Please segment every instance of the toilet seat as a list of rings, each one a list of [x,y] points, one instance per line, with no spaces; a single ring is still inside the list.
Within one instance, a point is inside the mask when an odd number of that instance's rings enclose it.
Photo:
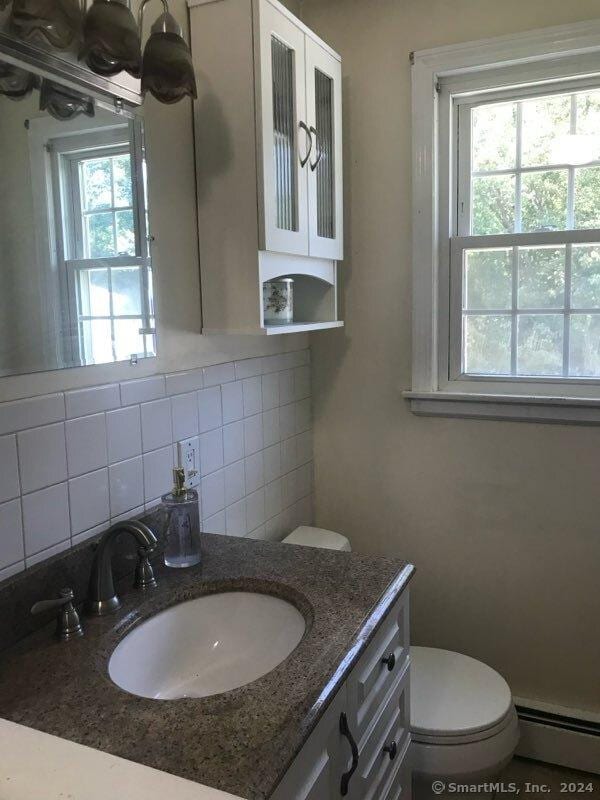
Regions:
[[[411,729],[413,769],[418,773],[429,776],[464,777],[486,776],[500,770],[512,757],[519,739],[518,721],[509,687],[504,679],[490,667],[467,656],[434,648],[411,647]]]
[[[314,547],[348,552],[351,551],[350,543],[346,537],[336,532],[311,526],[300,526],[282,540],[284,543]]]

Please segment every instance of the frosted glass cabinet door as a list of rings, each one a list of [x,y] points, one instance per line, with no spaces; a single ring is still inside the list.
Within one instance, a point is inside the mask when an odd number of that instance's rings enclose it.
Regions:
[[[305,62],[305,33],[266,0],[260,0],[260,81],[262,126],[263,201],[259,206],[263,216],[261,249],[291,254],[308,255],[308,213],[306,159],[310,146],[310,135],[306,118]]]
[[[343,258],[342,136],[341,103],[341,63],[314,40],[306,38],[306,73],[307,113],[313,144],[308,166],[309,196],[309,252],[310,256],[339,260]]]

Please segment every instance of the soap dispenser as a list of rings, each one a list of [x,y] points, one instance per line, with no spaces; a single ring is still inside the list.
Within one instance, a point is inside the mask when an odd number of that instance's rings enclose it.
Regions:
[[[190,567],[200,563],[201,559],[198,493],[193,489],[186,489],[185,484],[185,471],[181,467],[173,471],[175,485],[172,492],[162,496],[162,503],[168,514],[168,524],[166,532],[166,543],[164,553],[164,561],[166,566],[178,568]]]

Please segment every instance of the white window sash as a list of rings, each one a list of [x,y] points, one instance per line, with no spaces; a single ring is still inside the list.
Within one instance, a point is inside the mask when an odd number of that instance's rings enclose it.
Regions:
[[[456,167],[450,143],[455,131],[452,127],[452,96],[461,93],[467,104],[467,97],[501,86],[514,93],[514,87],[537,81],[544,75],[555,82],[576,75],[597,75],[600,49],[600,19],[581,23],[415,53],[413,59],[413,353],[412,389],[405,393],[416,413],[515,419],[534,419],[551,421],[600,422],[600,393],[597,381],[549,379],[476,379],[452,380],[450,376],[450,245],[457,232],[457,203],[449,201]],[[598,231],[579,230],[567,232],[546,232],[545,244],[557,233],[561,244],[572,234],[579,241],[598,241]],[[537,234],[519,234],[519,244],[538,243]],[[552,87],[549,80],[548,90],[569,91],[568,82]],[[486,236],[485,247],[494,241]]]

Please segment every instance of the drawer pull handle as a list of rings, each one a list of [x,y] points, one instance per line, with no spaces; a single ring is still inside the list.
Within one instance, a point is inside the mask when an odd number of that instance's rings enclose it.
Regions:
[[[383,747],[383,751],[389,754],[390,761],[393,761],[397,754],[397,744],[394,739],[390,744]]]
[[[345,797],[348,793],[349,783],[351,778],[358,766],[359,758],[359,754],[357,745],[351,732],[348,723],[346,714],[343,711],[340,716],[340,732],[348,741],[350,745],[352,754],[352,763],[350,769],[346,772],[342,774],[340,788],[341,796]]]
[[[382,663],[386,664],[388,671],[392,672],[395,666],[396,662],[395,654],[392,652],[387,656],[382,659]]]

